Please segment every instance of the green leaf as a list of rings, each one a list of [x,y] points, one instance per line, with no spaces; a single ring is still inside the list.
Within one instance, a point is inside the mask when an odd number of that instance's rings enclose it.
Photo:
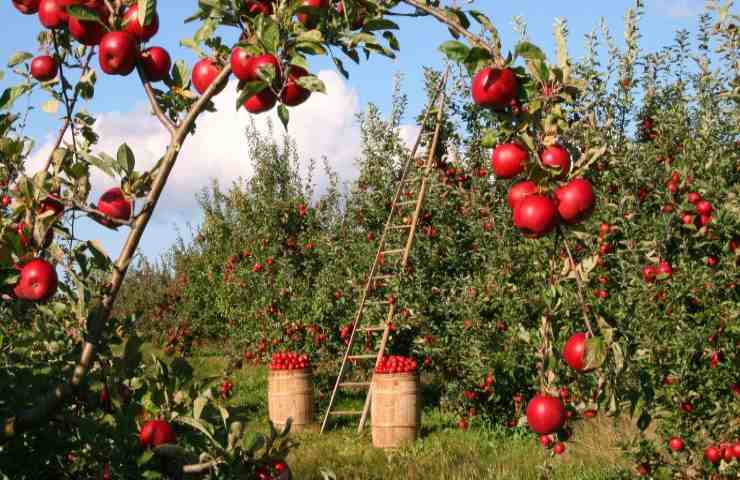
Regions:
[[[395,23],[389,20],[382,18],[375,18],[377,19],[372,19],[366,22],[363,28],[368,31],[387,30],[398,30],[399,26]]]
[[[99,17],[98,13],[91,9],[80,5],[71,5],[67,7],[67,13],[71,16],[79,20],[99,23],[103,24]]]
[[[269,17],[260,16],[263,23],[262,29],[258,31],[258,37],[268,53],[276,54],[280,45],[280,30],[277,23]]]
[[[289,121],[289,113],[288,109],[285,105],[281,103],[278,107],[277,113],[285,129],[287,130],[288,125]]]
[[[491,148],[495,147],[498,143],[498,134],[496,130],[490,129],[485,132],[481,141],[481,145],[486,148]]]
[[[524,58],[530,61],[545,61],[546,57],[544,53],[540,48],[533,44],[529,42],[523,41],[516,45],[515,54]]]
[[[16,100],[21,96],[26,93],[30,90],[30,86],[23,84],[25,85],[21,85],[7,88],[0,96],[0,111],[5,110],[11,109]]]
[[[120,170],[124,171],[126,175],[130,175],[133,170],[135,166],[135,158],[133,153],[130,147],[124,142],[119,148],[117,152],[117,163]]]
[[[186,88],[190,83],[190,70],[184,60],[177,60],[173,68],[172,73],[172,81],[174,85],[180,88]]]
[[[141,26],[147,26],[151,24],[156,13],[156,0],[138,0],[138,21]]]
[[[322,80],[317,77],[313,75],[307,75],[297,79],[297,83],[304,88],[312,92],[326,93],[326,88]]]
[[[446,42],[439,46],[439,50],[449,58],[454,61],[461,62],[465,60],[470,53],[470,49],[466,45],[461,42],[455,40],[451,40]]]
[[[9,60],[7,65],[9,69],[10,68],[14,67],[19,64],[34,57],[31,53],[20,51],[22,52],[17,52],[12,55]]]
[[[586,353],[585,370],[593,370],[602,366],[606,359],[607,353],[606,345],[601,337],[590,337],[586,343]]]
[[[324,41],[322,33],[318,30],[310,30],[302,33],[296,38],[296,42],[311,42],[320,43]]]
[[[349,79],[349,74],[345,67],[343,63],[340,59],[336,57],[332,57],[332,59],[335,65],[341,74],[347,79]]]
[[[214,430],[212,426],[206,422],[202,420],[189,417],[180,416],[175,419],[176,422],[192,427],[204,434],[213,444],[220,447],[220,445],[217,441],[214,436]]]
[[[141,349],[143,342],[137,335],[130,335],[125,341],[123,348],[123,363],[124,367],[129,374],[135,371],[141,363],[142,359]]]

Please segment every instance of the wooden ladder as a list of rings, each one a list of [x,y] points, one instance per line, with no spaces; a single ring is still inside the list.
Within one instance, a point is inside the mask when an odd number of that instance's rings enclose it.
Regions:
[[[384,356],[391,325],[396,312],[396,301],[390,298],[379,300],[371,300],[377,281],[384,281],[397,277],[406,271],[424,201],[430,187],[430,179],[435,168],[435,160],[446,101],[445,88],[449,72],[449,67],[444,73],[422,119],[422,127],[408,160],[405,165],[393,200],[388,218],[358,306],[345,352],[333,391],[321,427],[321,433],[325,431],[330,416],[360,416],[358,432],[363,430],[370,409],[372,380],[359,382],[343,382],[349,362],[365,361],[375,359],[372,372]],[[363,411],[333,411],[339,389],[368,389]],[[362,332],[382,332],[379,350],[374,354],[352,354],[357,331]],[[426,125],[435,109],[436,104],[436,122],[432,141],[429,145],[426,161],[421,165],[417,165],[416,154],[424,138]],[[387,306],[386,322],[381,325],[363,325],[364,314],[369,305]],[[397,248],[388,244],[391,234],[407,232],[403,245]],[[394,263],[395,273],[380,273],[388,257],[395,257],[399,259]],[[418,186],[417,198],[412,201],[402,201],[403,192]],[[402,221],[406,207],[413,207],[413,214],[409,222]]]

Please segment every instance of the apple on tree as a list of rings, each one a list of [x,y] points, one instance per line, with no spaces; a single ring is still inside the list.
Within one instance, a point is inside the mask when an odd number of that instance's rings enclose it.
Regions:
[[[301,67],[291,65],[288,70],[288,77],[282,89],[280,99],[285,105],[293,107],[302,104],[310,97],[311,93],[310,91],[300,85],[297,81],[300,78],[309,75],[307,71]]]
[[[62,0],[41,0],[38,7],[38,14],[41,24],[48,29],[57,29],[67,25],[68,20],[68,16],[65,5],[63,5]]]
[[[56,78],[58,70],[58,64],[55,58],[49,55],[42,55],[34,58],[31,63],[30,70],[31,76],[38,81],[42,82],[46,82]]]
[[[577,178],[569,182],[555,191],[555,196],[558,202],[558,211],[561,218],[566,222],[570,224],[579,223],[589,216],[593,209],[595,200],[593,189],[590,182],[584,179]]]
[[[329,0],[302,0],[300,6],[309,7],[317,11],[317,13],[299,13],[297,16],[299,22],[303,24],[306,28],[313,29],[317,27],[321,17],[325,14],[329,7]]]
[[[271,0],[245,0],[243,8],[247,15],[272,15],[273,9]]]
[[[99,200],[97,207],[99,211],[108,217],[122,221],[127,221],[131,219],[132,211],[132,201],[128,199],[120,188],[114,187],[104,193]],[[110,222],[106,219],[102,219],[101,223],[107,226],[111,226],[112,222]]]
[[[501,109],[508,107],[512,101],[516,98],[519,86],[516,76],[512,70],[508,68],[501,69],[492,67],[486,67],[478,72],[473,79],[472,84],[472,96],[475,103],[480,106]]]
[[[508,179],[512,178],[521,173],[525,170],[529,156],[529,152],[519,144],[513,143],[498,145],[493,151],[491,163],[494,174],[499,178]]]
[[[107,7],[101,4],[97,4],[89,8],[98,15],[99,21],[81,20],[71,15],[69,17],[68,24],[68,28],[70,35],[83,45],[92,46],[99,45],[103,37],[107,31],[105,25],[108,14]]]
[[[151,448],[164,444],[172,444],[176,443],[176,436],[172,427],[166,420],[151,420],[143,425],[139,433],[139,442],[142,447]]]
[[[50,263],[43,259],[36,258],[19,267],[20,277],[14,288],[14,293],[17,298],[37,302],[42,302],[47,300],[53,296],[56,292],[58,284],[58,277],[55,269]]]
[[[193,69],[191,77],[193,85],[198,93],[202,95],[215,80],[221,72],[221,67],[216,64],[215,61],[209,58],[205,58],[196,63]]]
[[[538,394],[530,400],[527,407],[526,414],[528,424],[533,431],[542,435],[547,435],[555,432],[561,429],[565,423],[566,417],[565,408],[562,403],[558,398],[544,394]]]
[[[141,64],[147,79],[151,82],[158,82],[164,80],[167,76],[171,67],[171,59],[169,53],[164,48],[155,46],[148,48],[142,52],[140,56]]]
[[[566,148],[560,145],[553,145],[543,150],[540,154],[540,158],[543,165],[547,168],[559,172],[559,176],[563,177],[567,175],[570,169],[571,163],[571,159],[570,154]]]
[[[557,224],[558,218],[558,212],[554,202],[548,197],[538,194],[533,194],[525,197],[517,202],[513,213],[515,226],[524,231],[525,235],[534,238],[540,237],[548,233],[554,229]]]
[[[17,10],[26,15],[34,14],[38,12],[40,0],[12,0],[13,4]]]
[[[101,69],[106,73],[110,75],[119,75],[124,76],[128,75],[134,70],[139,53],[137,43],[135,37],[126,32],[120,31],[106,33],[100,42],[99,51],[99,61]]]
[[[159,26],[159,18],[157,13],[154,13],[149,24],[142,26],[139,21],[138,16],[138,4],[135,4],[127,9],[123,17],[124,31],[132,35],[140,42],[146,42],[152,38],[158,32]]]

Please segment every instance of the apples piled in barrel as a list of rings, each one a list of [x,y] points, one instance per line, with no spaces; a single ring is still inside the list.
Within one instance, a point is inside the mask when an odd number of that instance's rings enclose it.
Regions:
[[[294,352],[280,352],[273,354],[269,367],[272,371],[295,370],[307,369],[311,367],[311,363],[308,355]]]
[[[376,367],[374,372],[377,374],[390,374],[409,373],[413,373],[417,371],[417,361],[409,357],[394,355],[390,356],[384,356]]]
[[[494,175],[500,179],[514,179],[518,177],[530,177],[511,185],[508,195],[508,204],[512,211],[514,225],[528,237],[538,238],[552,231],[561,221],[567,224],[576,224],[587,218],[593,210],[595,198],[591,182],[582,178],[568,178],[572,164],[571,154],[565,145],[554,143],[544,146],[537,154],[538,161],[533,161],[533,153],[519,140],[510,140],[499,144],[493,149],[491,164]],[[509,108],[518,111],[520,107],[517,97],[520,85],[515,72],[509,68],[486,67],[474,76],[472,83],[472,98],[477,105],[499,111]]]

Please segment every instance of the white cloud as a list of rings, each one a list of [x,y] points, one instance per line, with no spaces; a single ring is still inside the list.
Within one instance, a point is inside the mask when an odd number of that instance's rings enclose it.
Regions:
[[[656,2],[658,10],[663,14],[671,17],[680,19],[693,17],[697,15],[701,12],[702,0],[657,0]]]
[[[236,111],[236,82],[232,81],[215,100],[217,112],[207,112],[200,117],[195,135],[188,138],[168,183],[157,216],[172,222],[172,213],[184,220],[194,220],[195,195],[215,178],[223,186],[229,186],[234,179],[250,177],[252,170],[244,131],[250,120],[250,115],[243,109]],[[327,86],[327,94],[315,94],[301,106],[290,110],[289,134],[295,140],[302,162],[312,158],[319,160],[325,155],[342,181],[351,180],[356,176],[355,158],[360,150],[360,131],[355,116],[360,109],[358,94],[336,72],[327,70],[317,74]],[[140,104],[129,112],[111,112],[98,114],[95,129],[101,139],[94,151],[103,151],[114,155],[119,145],[124,142],[128,143],[137,158],[137,170],[150,168],[164,152],[168,142],[168,134],[149,112],[148,105]],[[272,119],[274,137],[281,138],[284,131],[274,109],[271,113],[252,117],[259,131],[264,133],[268,132],[268,118]],[[45,144],[34,153],[29,163],[29,171],[35,171],[41,166],[51,150],[52,142],[50,137]],[[93,186],[96,191],[101,191],[113,185],[114,180],[100,173],[93,178]],[[327,181],[317,173],[319,188]],[[169,210],[169,215],[162,215],[162,210]]]

